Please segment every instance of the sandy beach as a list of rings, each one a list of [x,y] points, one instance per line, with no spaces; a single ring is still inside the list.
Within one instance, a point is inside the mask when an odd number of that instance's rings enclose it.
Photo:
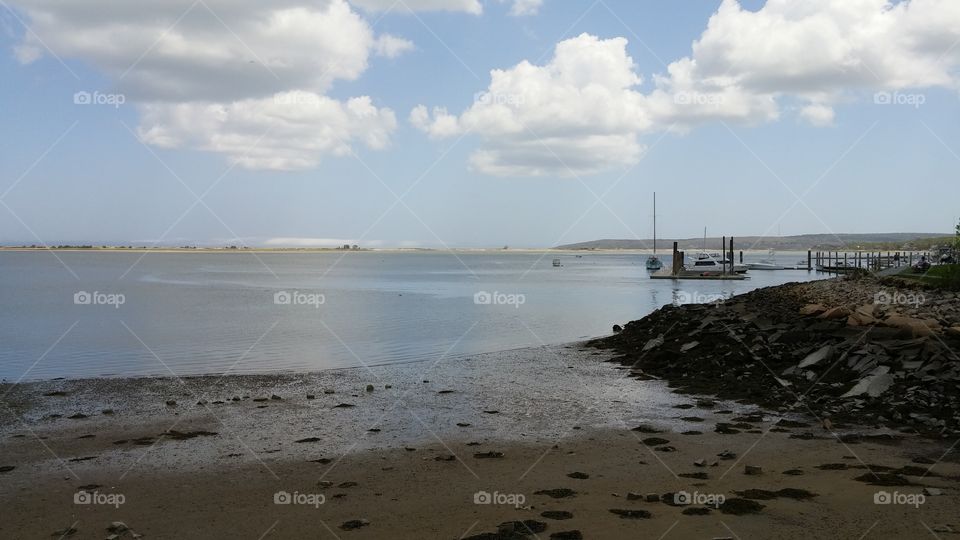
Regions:
[[[398,538],[810,538],[939,538],[960,526],[956,519],[960,465],[949,441],[845,425],[828,432],[809,418],[762,410],[752,405],[672,393],[663,380],[637,380],[608,353],[576,344],[483,355],[464,360],[295,375],[50,381],[3,386],[0,499],[5,510],[0,532],[3,538]],[[848,442],[837,437],[852,433],[885,435]],[[740,428],[735,434],[717,433],[717,423],[733,423]]]

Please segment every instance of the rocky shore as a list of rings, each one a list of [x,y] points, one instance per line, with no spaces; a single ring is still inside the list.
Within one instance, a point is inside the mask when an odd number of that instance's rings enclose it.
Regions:
[[[719,303],[664,307],[641,320],[631,322],[613,336],[589,342],[590,346],[617,351],[614,361],[630,368],[635,378],[664,378],[679,392],[713,395],[753,403],[775,410],[813,415],[829,430],[840,422],[881,426],[938,437],[957,435],[960,425],[960,293],[905,287],[864,274],[829,280],[791,284],[761,289]],[[728,425],[717,429],[738,429]]]

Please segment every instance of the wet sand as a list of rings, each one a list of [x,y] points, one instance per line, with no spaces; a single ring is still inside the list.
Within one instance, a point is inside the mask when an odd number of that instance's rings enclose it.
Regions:
[[[295,375],[51,381],[0,386],[0,467],[15,467],[0,473],[0,538],[49,538],[75,530],[71,538],[143,537],[152,538],[460,538],[495,532],[503,521],[530,520],[531,538],[578,530],[584,538],[918,538],[947,537],[960,526],[957,516],[959,463],[951,443],[891,432],[856,443],[840,443],[836,437],[853,432],[879,434],[846,425],[828,431],[801,416],[786,417],[748,405],[673,394],[662,381],[629,379],[629,371],[607,361],[609,354],[574,345],[512,351],[449,361]],[[701,498],[700,504],[674,505],[682,491]],[[876,504],[874,498],[885,491],[898,500],[893,504]],[[723,434],[714,430],[722,422],[736,425],[737,433]],[[666,495],[665,501],[646,502],[647,494]],[[911,483],[903,486],[875,486],[856,478],[878,483]],[[918,503],[919,497],[924,487],[938,489]],[[745,474],[746,466],[762,468],[759,474]],[[282,504],[285,492],[299,504]],[[710,506],[722,495],[728,504]]]

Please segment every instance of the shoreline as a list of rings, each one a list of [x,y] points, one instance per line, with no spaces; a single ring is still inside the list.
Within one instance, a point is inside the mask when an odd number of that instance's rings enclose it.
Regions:
[[[327,538],[488,538],[504,522],[528,520],[547,527],[537,537],[580,530],[581,538],[624,538],[644,534],[672,537],[752,537],[804,538],[826,536],[859,537],[878,521],[880,536],[922,537],[923,524],[954,528],[960,468],[956,452],[945,457],[946,443],[911,435],[843,442],[800,416],[786,416],[751,405],[671,392],[664,381],[635,379],[607,353],[568,345],[485,355],[470,360],[436,364],[429,370],[389,369],[391,388],[379,385],[368,393],[366,370],[296,376],[228,376],[215,385],[205,376],[190,390],[174,379],[51,381],[25,384],[4,398],[0,436],[0,468],[0,501],[11,516],[0,522],[0,537],[42,537],[74,528],[78,538],[101,538],[117,521],[143,537],[288,538],[309,534]],[[872,500],[882,489],[920,496],[925,486],[940,491],[919,506],[876,506]],[[723,496],[731,506],[676,505],[675,493]],[[273,498],[278,492],[325,498],[321,505],[277,505]],[[520,505],[475,503],[481,493],[524,499]],[[74,503],[81,490],[109,501],[124,496],[123,505]],[[886,480],[889,473],[911,484],[895,487],[873,486],[859,478]],[[568,489],[577,493],[555,499],[536,492]],[[744,429],[735,435],[718,428],[731,421]],[[195,405],[195,391],[210,392],[205,405]],[[879,433],[850,425],[840,433]],[[777,490],[807,498],[796,500],[776,495]],[[744,474],[747,466],[761,468],[761,474]],[[44,416],[52,410],[62,411],[59,419]],[[628,510],[626,519],[610,511]]]
[[[586,342],[518,349],[444,360],[284,374],[171,377],[57,379],[0,385],[0,502],[8,511],[0,524],[0,537],[144,538],[200,537],[217,538],[464,538],[468,539],[690,537],[727,538],[891,537],[918,538],[960,530],[955,510],[960,501],[960,455],[954,441],[837,418],[826,426],[814,414],[769,401],[765,408],[751,403],[748,395],[729,394],[658,369],[626,358],[629,348],[646,345],[658,319],[696,312],[700,319],[717,315],[703,310],[738,310],[744,300],[801,287],[830,287],[834,285],[788,284],[744,294],[720,306],[665,307],[615,335]],[[701,364],[711,362],[709,351],[692,349]],[[800,301],[779,308],[795,316]],[[899,497],[893,504],[876,501],[886,496]]]

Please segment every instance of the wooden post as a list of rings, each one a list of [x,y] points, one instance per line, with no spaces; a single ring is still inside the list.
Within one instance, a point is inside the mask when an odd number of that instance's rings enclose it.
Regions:
[[[739,261],[742,265],[743,261],[743,253],[742,249],[739,253]]]
[[[812,268],[812,251],[808,250],[807,262],[808,264],[807,269],[809,272]]]
[[[678,242],[674,242],[673,245],[672,270],[672,275],[675,276],[679,275],[680,271],[680,268],[682,268],[682,260],[680,254],[678,250]]]
[[[726,258],[727,259],[725,251],[726,251],[726,236],[722,236],[722,259],[723,275],[728,273]],[[732,265],[732,260],[731,263]]]
[[[734,239],[732,236],[729,243],[729,251],[730,271],[731,275],[736,273],[734,265]]]
[[[848,264],[848,261],[847,254],[845,251],[844,256],[844,267],[846,268]]]

